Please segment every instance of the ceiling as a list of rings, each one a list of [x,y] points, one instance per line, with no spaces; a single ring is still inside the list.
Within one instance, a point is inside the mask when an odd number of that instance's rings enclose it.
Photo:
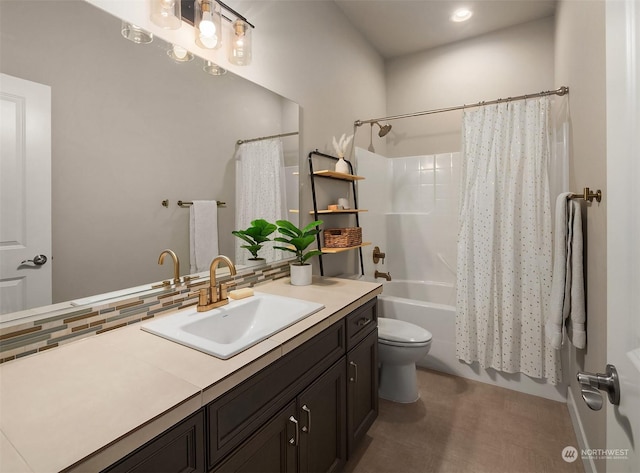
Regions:
[[[334,0],[350,21],[386,60],[392,58],[421,51],[552,15],[555,11],[556,0],[366,0]],[[473,17],[466,22],[456,23],[449,20],[454,10],[463,6],[473,11]]]

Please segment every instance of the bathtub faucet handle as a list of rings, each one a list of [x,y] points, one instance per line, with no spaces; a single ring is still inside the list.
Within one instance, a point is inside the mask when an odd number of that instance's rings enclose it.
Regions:
[[[381,259],[383,265],[386,255],[384,252],[381,252],[379,247],[375,245],[373,252],[373,260],[374,264],[377,264]]]

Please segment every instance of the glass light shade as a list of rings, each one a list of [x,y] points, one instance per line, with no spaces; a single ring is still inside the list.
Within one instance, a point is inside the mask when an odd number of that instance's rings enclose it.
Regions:
[[[167,51],[167,55],[173,60],[180,63],[188,62],[194,59],[194,55],[186,49],[176,44],[172,44],[170,49]]]
[[[137,44],[147,44],[153,42],[153,34],[145,30],[134,24],[122,21],[121,33],[123,37]]]
[[[251,32],[252,28],[243,19],[237,19],[233,22],[232,29],[232,33],[231,46],[229,52],[229,61],[233,64],[239,65],[241,66],[250,64],[252,57],[252,41]]]
[[[226,74],[227,70],[212,62],[205,59],[204,63],[203,70],[209,74],[211,75],[218,76]]]
[[[203,48],[210,49],[218,49],[222,44],[222,37],[221,12],[220,5],[214,0],[195,0],[194,29],[196,37],[195,40],[197,45]]]
[[[181,0],[151,0],[151,21],[155,24],[165,29],[179,29],[182,23],[181,16]]]

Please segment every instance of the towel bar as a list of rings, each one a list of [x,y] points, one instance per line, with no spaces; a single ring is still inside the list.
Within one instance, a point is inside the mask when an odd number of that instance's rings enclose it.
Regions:
[[[592,192],[588,187],[584,187],[583,194],[573,194],[567,197],[570,199],[582,199],[587,200],[591,203],[594,199],[598,202],[601,202],[602,196],[602,190],[597,190],[596,192]]]
[[[184,208],[193,205],[193,202],[189,201],[185,201],[179,200],[177,203],[177,205]],[[221,201],[217,201],[217,207],[226,206],[226,202]]]

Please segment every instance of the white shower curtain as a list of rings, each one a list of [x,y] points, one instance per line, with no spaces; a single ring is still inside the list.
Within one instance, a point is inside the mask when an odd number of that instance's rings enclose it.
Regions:
[[[274,224],[276,220],[286,219],[286,201],[283,147],[281,139],[270,139],[245,143],[239,146],[236,152],[236,229],[245,229],[249,227],[251,221],[262,218]],[[259,253],[259,257],[264,258],[269,262],[277,261],[287,257],[282,251],[273,249],[273,242],[267,242]],[[246,264],[251,255],[246,249],[240,248],[247,243],[235,237],[236,243],[235,259],[237,264]],[[278,236],[275,232],[270,238]]]
[[[456,345],[458,358],[468,363],[478,362],[480,366],[510,373],[520,372],[535,378],[546,378],[553,384],[559,382],[561,374],[558,353],[546,344],[543,330],[551,289],[552,261],[552,225],[548,169],[550,157],[549,102],[548,96],[466,110],[463,119],[463,161],[459,221],[457,279]]]

